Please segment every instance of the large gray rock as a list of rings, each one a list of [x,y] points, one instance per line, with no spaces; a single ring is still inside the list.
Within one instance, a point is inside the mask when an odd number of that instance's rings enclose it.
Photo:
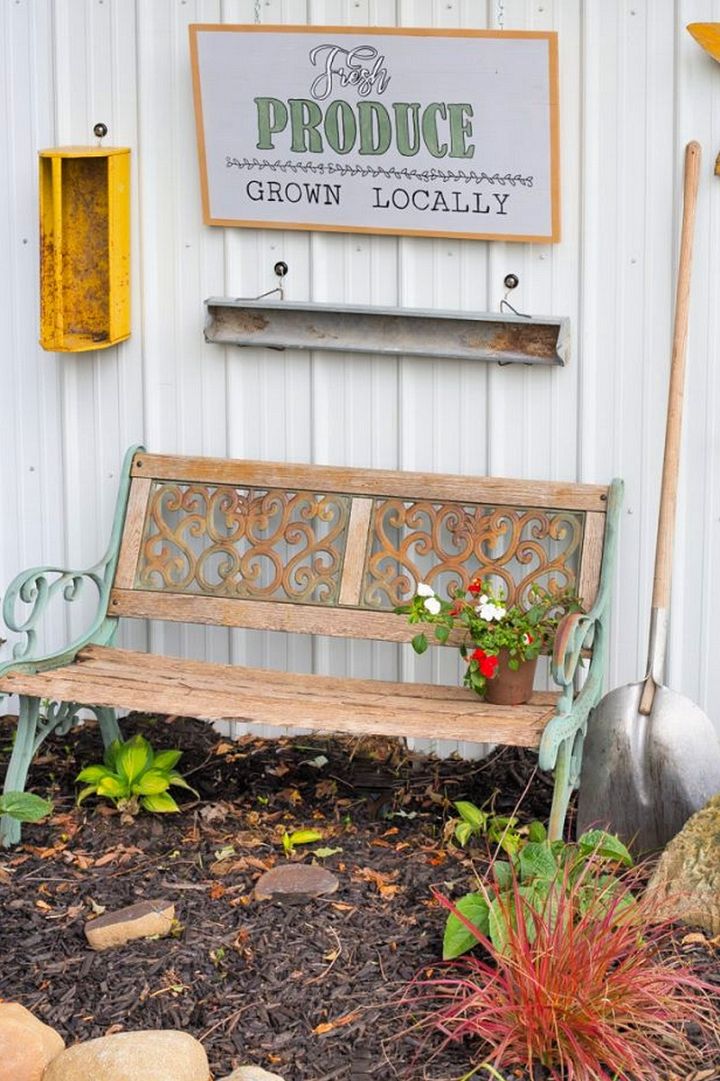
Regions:
[[[145,1030],[135,1032],[119,1033],[78,1044],[64,1051],[50,1063],[43,1076],[43,1081],[210,1081],[210,1070],[206,1054],[201,1044],[187,1033],[171,1030]]]
[[[711,798],[703,808],[690,818],[681,831],[670,842],[663,853],[648,885],[648,893],[661,902],[663,914],[692,926],[699,926],[714,935],[720,934],[720,794]]]
[[[41,1081],[47,1065],[64,1050],[65,1045],[61,1036],[53,1029],[42,1022],[19,1003],[0,1003],[0,1081]]]

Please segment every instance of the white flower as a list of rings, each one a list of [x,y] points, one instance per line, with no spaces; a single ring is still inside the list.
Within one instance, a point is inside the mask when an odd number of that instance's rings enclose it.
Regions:
[[[439,614],[441,607],[440,601],[434,596],[429,596],[424,602],[424,608],[433,615]]]
[[[435,596],[434,590],[430,585],[426,583],[420,582],[417,587],[416,594],[417,596],[430,598]]]
[[[479,598],[479,603],[480,605],[484,605],[488,604],[489,600],[489,598],[486,594],[482,594]]]
[[[486,622],[501,621],[507,613],[505,608],[492,602],[488,602],[477,605],[475,610],[479,614],[481,619],[485,620]]]

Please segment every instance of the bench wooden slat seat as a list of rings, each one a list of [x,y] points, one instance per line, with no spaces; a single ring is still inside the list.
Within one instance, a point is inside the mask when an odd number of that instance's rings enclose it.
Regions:
[[[126,457],[109,548],[101,562],[83,572],[40,566],[19,574],[6,591],[2,613],[9,630],[23,635],[10,662],[0,666],[0,694],[18,693],[20,706],[17,735],[5,778],[5,790],[23,790],[32,756],[51,731],[67,731],[84,707],[96,711],[105,744],[121,736],[114,710],[122,708],[334,731],[498,743],[538,748],[540,767],[555,772],[555,788],[549,834],[560,836],[571,790],[578,783],[583,740],[589,713],[600,697],[607,649],[607,629],[622,484],[598,485],[157,455],[132,447]],[[538,692],[526,706],[492,707],[462,687],[297,674],[153,656],[113,646],[120,619],[150,619],[404,643],[419,630],[394,610],[413,596],[419,582],[429,582],[440,596],[449,596],[481,577],[502,585],[509,603],[526,604],[534,584],[552,591],[574,587],[588,611],[566,617],[558,633],[551,668],[560,692]],[[72,602],[88,589],[97,591],[97,611],[88,630],[61,650],[43,655],[38,648],[38,629],[52,601]],[[19,824],[3,818],[0,839],[6,845],[19,840]],[[575,681],[581,659],[589,660],[585,681]]]
[[[1,682],[3,690],[39,697],[61,696],[64,701],[91,702],[99,706],[122,708],[130,699],[138,710],[211,719],[237,719],[281,726],[309,727],[323,731],[405,737],[410,731],[418,738],[500,742],[510,745],[537,747],[546,722],[553,716],[559,694],[537,691],[529,704],[517,707],[495,706],[478,701],[477,695],[463,687],[306,675],[172,658],[92,645],[81,651],[72,665],[40,673],[8,673]]]

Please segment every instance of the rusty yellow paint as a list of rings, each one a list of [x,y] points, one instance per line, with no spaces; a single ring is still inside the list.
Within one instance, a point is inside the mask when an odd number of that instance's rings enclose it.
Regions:
[[[128,148],[64,147],[40,151],[40,252],[41,298],[40,343],[46,350],[68,352],[88,351],[108,347],[128,337],[130,332],[130,152]]]
[[[692,23],[687,25],[687,29],[697,42],[716,60],[720,61],[720,23]]]

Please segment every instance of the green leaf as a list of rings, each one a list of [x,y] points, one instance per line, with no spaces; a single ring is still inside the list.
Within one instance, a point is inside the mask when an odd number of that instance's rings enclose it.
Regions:
[[[179,812],[180,808],[171,795],[167,792],[151,795],[142,796],[141,803],[144,808],[150,811],[158,813],[166,813]]]
[[[519,864],[520,876],[524,884],[532,879],[538,879],[548,883],[557,877],[558,870],[557,863],[549,844],[545,842],[528,842],[519,853]]]
[[[489,936],[498,952],[503,953],[507,952],[509,933],[508,921],[515,919],[513,894],[504,894],[500,897],[495,897],[489,905],[488,924]]]
[[[178,750],[163,750],[156,753],[153,760],[153,768],[168,771],[173,769],[182,755],[182,751]]]
[[[113,775],[113,771],[103,765],[93,765],[85,768],[75,778],[76,782],[83,782],[96,785],[106,776]]]
[[[321,859],[327,858],[343,851],[342,847],[321,847],[313,850],[313,855]]]
[[[456,824],[455,829],[455,837],[461,846],[465,846],[473,835],[474,831],[471,825],[468,822],[462,821]]]
[[[122,745],[119,739],[115,739],[105,750],[103,760],[106,767],[110,770],[114,772],[116,771],[116,760],[117,754]]]
[[[488,813],[482,810],[475,805],[467,801],[457,801],[454,805],[461,817],[463,821],[468,823],[472,827],[473,831],[483,832],[487,829]]]
[[[551,926],[555,919],[557,904],[548,905],[548,898],[550,894],[550,888],[546,882],[539,880],[534,880],[528,884],[520,886],[518,892],[523,901],[523,917],[529,943],[534,942],[537,936],[537,926],[532,913],[536,913],[549,921]]]
[[[49,801],[31,793],[11,791],[0,796],[0,813],[5,814],[14,819],[21,822],[37,822],[52,812],[53,804]]]
[[[443,644],[447,642],[450,634],[450,628],[442,625],[438,625],[435,629],[435,636],[438,641]]]
[[[193,793],[199,799],[199,792],[190,786],[182,775],[175,770],[169,772],[168,776],[169,784],[174,786],[181,787]]]
[[[93,785],[89,785],[84,787],[78,795],[76,802],[79,807],[82,803],[88,796],[97,792],[97,786]]]
[[[477,945],[478,940],[465,926],[455,914],[451,912],[446,922],[443,941],[443,959],[448,960],[459,956]],[[485,936],[489,936],[489,926],[488,917],[489,909],[487,901],[480,893],[470,893],[459,899],[455,906],[461,914]]]
[[[584,832],[577,841],[577,846],[580,854],[586,858],[595,855],[601,858],[618,862],[631,867],[634,860],[624,844],[614,835],[599,829]]]
[[[539,821],[532,821],[528,828],[528,838],[530,842],[537,843],[541,843],[547,840],[547,830],[543,823]]]
[[[323,835],[319,831],[310,829],[294,830],[289,836],[289,840],[291,847],[302,844],[309,844],[323,839]]]
[[[417,654],[422,654],[427,650],[428,646],[427,639],[424,633],[420,633],[411,640],[412,647]]]
[[[132,785],[132,791],[139,795],[155,795],[166,791],[170,785],[170,781],[166,772],[153,768],[144,772],[137,782]]]
[[[137,734],[120,746],[116,755],[116,772],[130,784],[134,783],[141,775],[147,769],[153,764],[153,753],[150,745],[145,738]]]
[[[512,888],[513,874],[512,866],[509,862],[502,860],[496,860],[492,866],[498,888],[501,892]]]
[[[117,775],[111,774],[107,774],[99,783],[96,787],[97,795],[104,796],[114,799],[125,797],[130,794],[129,788]]]

